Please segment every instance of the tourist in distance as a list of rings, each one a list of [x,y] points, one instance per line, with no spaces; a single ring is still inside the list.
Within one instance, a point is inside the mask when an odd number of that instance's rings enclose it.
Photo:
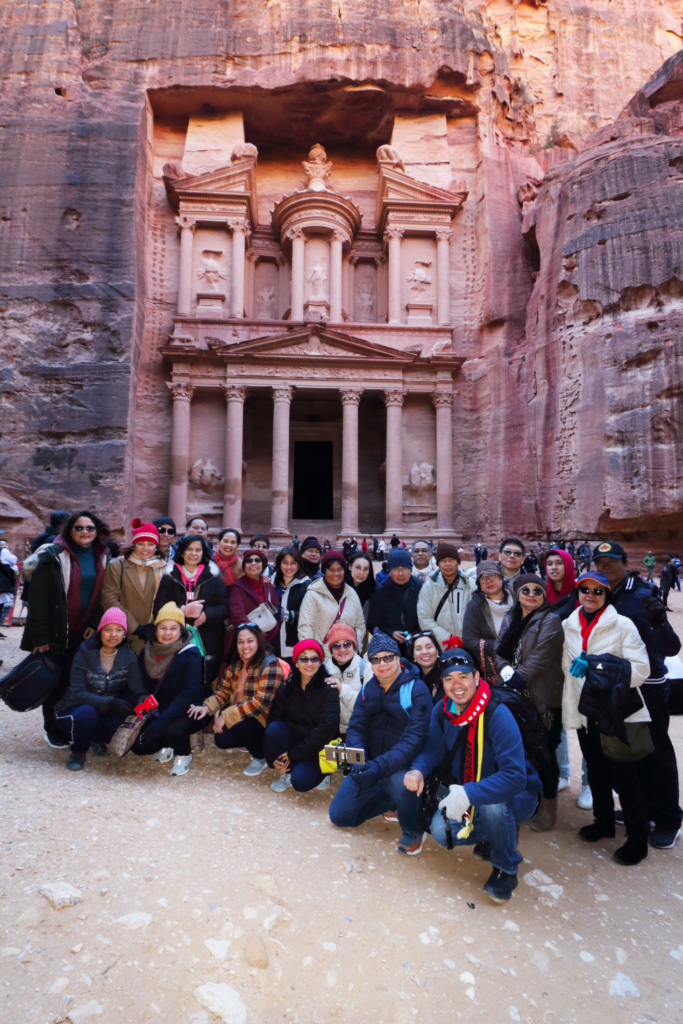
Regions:
[[[588,571],[590,567],[591,557],[591,552],[590,545],[585,541],[583,541],[576,552],[576,556],[579,566],[579,571],[582,572]]]
[[[623,720],[627,723],[649,722],[650,715],[642,700],[642,685],[649,672],[650,666],[646,648],[634,624],[615,610],[608,578],[598,570],[579,576],[577,590],[580,605],[563,624],[565,637],[563,659],[565,681],[563,699],[563,721],[566,729],[576,729],[581,749],[587,765],[587,773],[593,799],[594,822],[580,829],[579,834],[587,843],[615,837],[615,815],[612,791],[616,791],[620,799],[627,836],[626,843],[614,852],[614,860],[621,864],[635,865],[647,856],[649,827],[647,807],[638,772],[638,763],[609,760],[602,750],[598,722],[579,714],[579,705],[588,670],[587,655],[612,655],[630,663],[630,688],[639,687],[642,707]]]
[[[30,551],[33,555],[39,548],[54,542],[59,534],[63,525],[70,517],[70,513],[65,510],[56,510],[50,513],[49,523],[41,534],[32,539],[30,546]]]
[[[123,556],[110,562],[105,573],[102,595],[102,603],[104,610],[114,607],[120,608],[126,613],[128,624],[128,638],[135,653],[139,654],[145,642],[137,633],[138,627],[147,625],[152,621],[154,600],[163,575],[167,568],[167,563],[160,553],[158,529],[151,523],[143,523],[138,517],[132,520],[132,545],[124,551]]]
[[[380,585],[389,578],[388,563],[385,559],[381,564],[381,569],[377,574],[375,578],[377,587]]]
[[[246,747],[252,759],[243,774],[250,776],[258,776],[266,767],[264,744],[265,730],[274,697],[284,678],[283,668],[278,658],[268,651],[264,635],[258,627],[245,622],[237,631],[236,638],[228,657],[227,666],[216,693],[204,699],[202,705],[193,705],[189,710],[189,716],[200,722],[208,714],[216,714],[213,730],[216,746],[221,750]]]
[[[127,629],[126,615],[120,608],[110,608],[102,617],[96,634],[83,641],[73,660],[67,689],[55,705],[55,723],[60,732],[70,738],[71,754],[66,765],[68,770],[79,771],[84,768],[87,753],[91,748],[95,756],[107,756],[106,746],[124,720],[134,712],[134,706],[141,702],[144,689],[138,661],[126,637]]]
[[[183,610],[186,622],[197,627],[204,652],[204,677],[207,688],[212,689],[222,658],[225,632],[224,625],[229,609],[228,592],[221,578],[219,566],[213,561],[211,549],[205,539],[198,535],[183,537],[177,545],[173,561],[167,568],[161,579],[153,605],[153,615],[157,614],[160,608],[171,601]]]
[[[292,652],[298,640],[298,629],[300,608],[310,582],[298,547],[291,545],[281,549],[276,558],[273,582],[282,611],[282,619],[276,644],[279,654],[291,664]]]
[[[417,611],[420,630],[433,630],[443,649],[452,646],[462,646],[461,636],[465,609],[475,589],[475,582],[470,576],[460,571],[461,556],[456,546],[449,544],[441,544],[437,549],[435,556],[438,570],[438,574],[435,579],[430,578],[422,587],[418,598]]]
[[[474,547],[475,569],[479,564],[481,560],[481,552],[482,548],[480,543],[476,543]]]
[[[673,587],[681,593],[681,583],[680,579],[681,561],[677,554],[671,555],[671,564],[673,571]]]
[[[327,638],[330,627],[337,622],[345,622],[353,628],[356,634],[358,648],[362,649],[366,631],[365,621],[359,599],[354,589],[345,582],[346,561],[340,551],[330,550],[321,560],[322,577],[314,580],[309,586],[304,597],[299,614],[299,639],[315,639],[322,647],[325,659],[330,656]]]
[[[412,573],[419,581],[424,583],[433,573],[437,571],[437,567],[429,544],[423,540],[416,540],[413,544],[411,549],[412,561]]]
[[[102,590],[109,555],[104,543],[109,531],[105,523],[90,511],[80,511],[71,515],[62,525],[61,532],[54,543],[37,553],[36,563],[29,577],[30,586],[26,622],[20,649],[36,654],[45,653],[60,666],[61,673],[60,682],[43,703],[42,710],[46,739],[49,745],[59,749],[68,745],[65,736],[55,727],[54,708],[68,686],[71,664],[83,640],[93,636],[102,616]]]
[[[487,560],[480,562],[477,568],[476,588],[465,610],[462,635],[463,646],[472,656],[478,671],[491,683],[497,682],[497,675],[494,664],[495,645],[505,617],[514,605],[514,597],[510,588],[505,584],[501,566],[499,562]]]
[[[524,574],[515,578],[514,587],[516,602],[503,621],[495,648],[494,664],[501,681],[518,690],[534,704],[549,734],[552,748],[555,752],[561,740],[562,726],[562,698],[564,675],[562,668],[562,656],[564,637],[561,621],[551,610],[546,598],[545,586],[540,578],[533,574]],[[529,826],[535,831],[544,832],[554,827],[557,816],[557,790],[559,775],[559,766],[553,784],[548,781],[540,800],[539,811]]]
[[[370,603],[376,587],[376,582],[371,557],[366,552],[357,552],[348,560],[347,567],[346,581],[356,591],[366,622],[370,611]]]
[[[342,782],[330,806],[330,821],[339,827],[356,827],[371,818],[391,811],[390,820],[398,820],[403,832],[396,848],[399,853],[413,855],[421,852],[424,836],[420,823],[421,800],[403,786],[403,776],[425,743],[432,707],[432,697],[417,668],[401,658],[398,645],[394,639],[376,630],[368,647],[368,656],[374,676],[363,687],[354,707],[346,737],[347,746],[365,750],[366,764],[354,767]]]
[[[410,638],[409,645],[409,657],[411,662],[416,665],[420,672],[421,677],[426,684],[432,696],[434,705],[443,698],[444,693],[441,678],[439,659],[442,652],[440,645],[433,631],[422,631],[413,634]]]
[[[229,599],[229,621],[231,630],[237,630],[242,623],[253,622],[263,630],[266,640],[270,644],[275,643],[280,628],[281,618],[280,607],[275,588],[271,582],[263,576],[268,565],[267,554],[263,549],[249,548],[242,557],[242,566],[244,573],[231,587]]]
[[[605,574],[611,586],[611,599],[616,611],[632,621],[647,649],[650,671],[641,692],[651,718],[649,726],[654,752],[637,763],[638,773],[647,803],[648,818],[656,824],[649,837],[649,845],[659,849],[668,849],[674,846],[680,833],[682,814],[679,802],[679,785],[676,755],[669,734],[669,720],[666,657],[675,657],[681,649],[681,642],[668,620],[666,610],[654,587],[643,580],[638,573],[627,571],[627,555],[618,543],[606,542],[597,545],[593,552],[593,561],[596,569]]]
[[[159,539],[159,553],[168,563],[172,561],[175,550],[176,527],[174,521],[169,517],[163,516],[153,520],[153,525],[157,528]]]
[[[238,548],[241,542],[241,533],[233,528],[224,528],[219,533],[217,550],[212,555],[213,560],[220,570],[221,577],[226,588],[230,588],[243,574]]]
[[[329,789],[331,776],[321,771],[319,756],[324,747],[339,736],[340,703],[337,689],[328,685],[321,646],[314,640],[305,639],[298,642],[293,651],[294,668],[276,693],[265,734],[265,746],[268,763],[281,775],[270,787],[274,792],[283,792],[291,786],[298,792],[307,792],[313,789]]]
[[[143,756],[156,754],[155,760],[161,763],[174,761],[170,773],[174,776],[187,774],[192,760],[189,737],[203,728],[202,720],[196,721],[190,714],[190,708],[201,703],[204,697],[202,658],[186,627],[184,613],[173,603],[168,603],[159,610],[150,636],[138,657],[144,693],[153,695],[158,703],[156,713],[150,716],[131,749],[135,754]]]
[[[674,579],[674,572],[670,556],[665,557],[660,573],[660,578],[659,591],[663,605],[666,608],[668,604],[668,596],[672,587]]]
[[[1,539],[0,544],[0,629],[14,607],[17,577],[19,573],[17,556],[12,553],[5,541]],[[7,639],[6,635],[0,632],[0,639]]]
[[[328,646],[331,656],[324,662],[328,677],[328,684],[338,689],[340,700],[340,732],[343,738],[347,731],[354,705],[363,684],[373,675],[371,664],[358,654],[358,644],[356,634],[353,628],[345,623],[339,622],[331,627],[328,634]]]
[[[517,578],[523,571],[523,565],[525,553],[525,547],[522,541],[516,537],[508,537],[502,541],[499,548],[500,560],[506,581],[509,586],[513,587],[514,583]]]
[[[308,536],[301,542],[300,549],[306,574],[311,581],[321,578],[320,562],[323,554],[321,543],[313,536]]]
[[[377,551],[376,560],[383,561],[386,551],[386,543],[384,537],[380,536],[377,543]]]
[[[517,869],[523,858],[517,849],[517,828],[535,814],[542,786],[537,773],[527,759],[519,728],[511,711],[501,702],[488,716],[486,711],[492,688],[479,676],[470,652],[462,650],[447,654],[442,670],[445,699],[432,711],[427,742],[404,777],[404,786],[418,797],[422,794],[426,778],[444,763],[457,742],[460,746],[436,796],[442,796],[430,825],[431,837],[441,846],[475,845],[475,855],[490,861],[493,869],[483,891],[496,903],[506,902],[518,884]],[[468,821],[462,820],[469,811]]]
[[[368,618],[368,632],[373,633],[378,629],[386,635],[391,635],[399,645],[404,655],[407,651],[406,646],[406,635],[418,632],[420,628],[417,611],[419,594],[423,585],[412,573],[412,561],[408,552],[402,548],[395,548],[390,551],[387,559],[389,574],[389,578],[376,587],[372,596]]]

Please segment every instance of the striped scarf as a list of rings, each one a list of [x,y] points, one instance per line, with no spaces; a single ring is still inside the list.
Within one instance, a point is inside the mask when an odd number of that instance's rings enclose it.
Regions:
[[[480,782],[484,743],[484,712],[491,695],[491,690],[485,679],[480,679],[479,685],[472,699],[465,710],[460,714],[455,713],[449,708],[455,708],[455,704],[448,696],[444,696],[443,707],[444,715],[452,724],[461,728],[468,727],[459,782],[462,786],[469,782]],[[457,834],[458,838],[468,838],[473,829],[475,808],[471,806],[465,815],[465,825]]]

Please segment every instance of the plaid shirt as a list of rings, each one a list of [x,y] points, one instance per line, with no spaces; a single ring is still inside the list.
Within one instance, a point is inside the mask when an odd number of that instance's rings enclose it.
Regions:
[[[266,665],[252,666],[248,667],[243,693],[243,700],[236,707],[243,718],[253,716],[264,728],[276,692],[285,677],[278,658],[272,658]],[[204,701],[210,712],[213,713],[233,704],[243,666],[239,660],[235,665],[228,667],[218,690]]]

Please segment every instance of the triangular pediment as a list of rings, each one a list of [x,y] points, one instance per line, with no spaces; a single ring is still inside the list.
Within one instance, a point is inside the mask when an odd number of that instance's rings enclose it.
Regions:
[[[174,181],[174,186],[177,193],[212,192],[222,193],[251,192],[255,186],[255,160],[251,157],[245,157],[235,161],[228,165],[198,175],[188,176]]]
[[[258,363],[271,361],[286,362],[316,361],[321,363],[355,360],[393,362],[405,364],[414,361],[416,354],[402,352],[383,345],[378,345],[342,332],[329,330],[318,325],[312,325],[297,331],[244,341],[221,349],[221,354],[231,362],[245,360]]]
[[[430,209],[439,214],[447,213],[451,218],[459,211],[468,194],[464,188],[456,192],[448,191],[418,180],[399,170],[380,163],[376,213],[376,222],[382,232],[388,215],[393,210],[399,210],[407,205],[429,212]]]

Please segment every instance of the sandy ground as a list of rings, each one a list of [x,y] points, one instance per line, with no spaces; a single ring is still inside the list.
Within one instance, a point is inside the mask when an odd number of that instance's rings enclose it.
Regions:
[[[202,1007],[194,993],[207,983],[228,985],[239,998],[236,1012],[221,1019],[265,1023],[339,1020],[351,1024],[403,1024],[416,1019],[435,1024],[456,1019],[501,1022],[683,1022],[683,838],[672,851],[654,851],[638,868],[619,867],[610,857],[622,837],[589,847],[575,834],[592,816],[575,805],[580,786],[578,745],[572,736],[572,787],[561,794],[558,828],[543,837],[522,828],[520,885],[507,906],[493,905],[481,891],[490,869],[467,850],[449,853],[428,840],[419,858],[396,855],[397,827],[379,819],[353,832],[336,830],[326,814],[339,779],[326,794],[271,793],[269,770],[253,781],[242,775],[248,755],[219,753],[210,741],[185,778],[173,778],[152,759],[88,759],[85,772],[65,772],[66,751],[49,749],[43,739],[40,711],[15,715],[3,703],[0,707],[0,800],[3,846],[0,903],[0,1018],[8,1024],[97,1021],[107,1024],[204,1024],[219,1019]],[[45,883],[69,882],[83,897],[77,904],[55,911],[40,890]],[[0,647],[6,670],[19,659],[20,628],[12,628]],[[672,721],[672,734],[683,759],[683,718]],[[683,631],[683,597],[672,599],[676,626]]]

